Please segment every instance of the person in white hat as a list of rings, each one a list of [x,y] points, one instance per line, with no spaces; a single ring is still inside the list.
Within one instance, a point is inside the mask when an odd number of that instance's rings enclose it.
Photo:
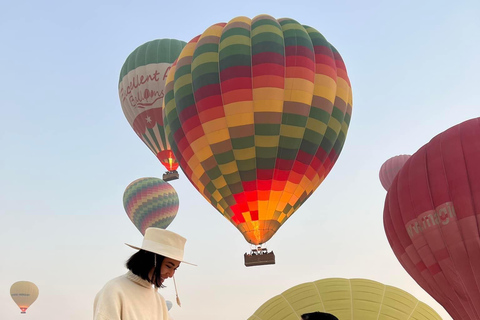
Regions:
[[[176,291],[177,290],[174,275],[181,262],[191,264],[183,260],[185,242],[185,238],[171,231],[158,228],[148,228],[145,233],[142,246],[138,247],[126,244],[131,247],[139,250],[128,259],[126,266],[129,271],[125,274],[109,281],[97,294],[94,301],[94,320],[170,320],[165,299],[156,291],[163,286],[163,282],[168,278],[173,278]],[[180,304],[177,292],[177,303]]]

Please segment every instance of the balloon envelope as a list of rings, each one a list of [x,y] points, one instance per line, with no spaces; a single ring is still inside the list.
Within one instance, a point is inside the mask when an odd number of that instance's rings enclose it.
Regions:
[[[179,203],[179,198],[174,188],[168,183],[160,179],[152,177],[147,177],[138,179],[129,184],[126,189],[123,196],[123,202],[125,210],[129,218],[143,235],[148,227],[154,227],[166,229],[174,219],[178,211]]]
[[[391,158],[384,162],[380,169],[379,173],[379,177],[382,185],[387,192],[394,179],[407,160],[410,158],[410,155],[398,155]]]
[[[13,284],[10,289],[10,293],[12,298],[21,310],[21,313],[26,313],[26,310],[34,303],[37,298],[39,294],[39,290],[37,286],[33,283],[28,281],[18,281]]]
[[[386,195],[384,210],[384,227],[389,242],[398,260],[415,281],[444,307],[455,320],[480,319],[480,239],[479,230],[480,184],[480,117],[466,121],[451,128],[436,136],[411,156],[400,171]]]
[[[410,320],[414,319],[423,320],[441,320],[441,318],[433,309],[410,294],[398,288],[367,279],[328,278],[320,280],[297,285],[270,299],[258,308],[248,320],[298,320],[302,314],[318,311],[332,314],[342,320]]]
[[[352,93],[345,66],[339,53],[317,30],[287,18],[277,20],[269,15],[260,15],[254,18],[236,17],[229,22],[213,25],[186,45],[167,77],[164,110],[165,130],[173,151],[187,177],[206,200],[236,227],[249,243],[257,245],[267,242],[280,227],[313,193],[331,170],[341,151],[346,137],[352,110]]]
[[[135,49],[127,58],[121,70],[119,82],[119,93],[122,109],[129,123],[137,134],[169,172],[178,169],[178,163],[173,154],[169,143],[165,137],[162,115],[162,104],[165,93],[164,88],[166,77],[171,66],[180,53],[186,43],[175,39],[157,39],[146,43]]]

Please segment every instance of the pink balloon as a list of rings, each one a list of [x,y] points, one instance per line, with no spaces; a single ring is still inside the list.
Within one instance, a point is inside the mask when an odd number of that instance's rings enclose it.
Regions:
[[[394,179],[407,160],[412,156],[408,155],[398,155],[389,159],[382,165],[380,169],[379,174],[380,181],[385,190],[388,191]]]
[[[480,320],[480,118],[475,118],[452,127],[436,136],[411,156],[396,176],[386,196],[384,210],[384,225],[386,236],[395,255],[403,267],[418,284],[444,307],[454,320]]]

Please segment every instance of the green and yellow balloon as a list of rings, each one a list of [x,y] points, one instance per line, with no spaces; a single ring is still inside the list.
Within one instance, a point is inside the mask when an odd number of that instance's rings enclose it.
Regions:
[[[237,17],[226,23],[215,24],[187,43],[167,76],[164,103],[164,126],[170,145],[186,176],[205,199],[236,227],[250,244],[258,245],[267,242],[288,218],[312,195],[328,174],[337,160],[345,142],[352,111],[352,91],[345,65],[338,51],[315,29],[288,18],[276,19],[267,15],[260,15],[253,18]]]

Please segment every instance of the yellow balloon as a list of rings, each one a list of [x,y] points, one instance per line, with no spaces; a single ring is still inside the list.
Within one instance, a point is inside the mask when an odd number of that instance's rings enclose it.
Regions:
[[[27,281],[18,281],[13,284],[10,289],[10,293],[12,298],[21,310],[21,313],[26,313],[27,308],[37,299],[39,293],[39,289],[34,283]]]
[[[398,288],[380,283],[372,280],[362,279],[328,278],[295,286],[270,299],[261,306],[247,320],[299,320],[302,314],[316,311],[325,312],[335,315],[338,319],[347,320],[443,320],[433,309],[410,294]]]

